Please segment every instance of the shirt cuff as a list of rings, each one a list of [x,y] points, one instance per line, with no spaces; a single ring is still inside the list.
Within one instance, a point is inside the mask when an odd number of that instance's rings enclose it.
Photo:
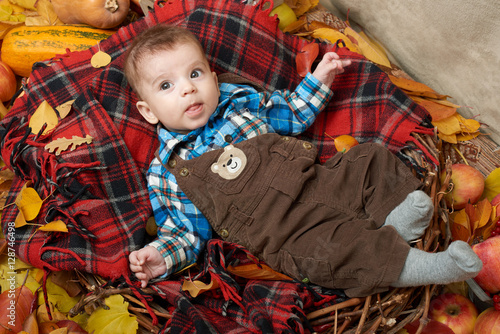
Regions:
[[[310,103],[319,111],[323,110],[333,97],[333,91],[328,86],[324,84],[315,77],[310,73],[308,73],[298,86],[296,90],[297,94],[302,98]]]
[[[165,278],[179,271],[183,270],[187,266],[191,263],[187,263],[186,256],[184,250],[180,244],[163,240],[155,240],[147,245],[157,249],[163,257],[165,261],[166,267],[166,272],[162,275],[158,277]]]

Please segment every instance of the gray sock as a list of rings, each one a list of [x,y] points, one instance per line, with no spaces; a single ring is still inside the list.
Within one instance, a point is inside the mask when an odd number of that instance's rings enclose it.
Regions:
[[[433,284],[450,284],[448,283],[463,281],[476,276],[482,268],[482,262],[467,243],[462,241],[455,241],[451,243],[446,251],[435,253],[426,252],[415,248],[411,248],[399,278],[392,286],[397,287],[402,287],[419,286]]]
[[[404,201],[397,206],[394,210],[389,213],[384,224],[393,226],[404,239],[408,242],[416,239],[422,236],[429,224],[433,214],[433,203],[429,196],[424,192],[420,190],[416,190],[407,195]]]

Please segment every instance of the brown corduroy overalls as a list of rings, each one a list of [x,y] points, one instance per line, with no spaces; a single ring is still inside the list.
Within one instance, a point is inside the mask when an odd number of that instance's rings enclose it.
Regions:
[[[410,247],[392,226],[383,226],[386,217],[409,193],[421,187],[421,183],[400,160],[383,146],[376,144],[361,144],[352,148],[346,153],[338,153],[322,165],[316,162],[316,149],[308,142],[273,134],[266,134],[235,144],[232,151],[224,149],[208,152],[199,157],[186,161],[173,154],[172,158],[176,163],[169,163],[167,167],[175,176],[180,187],[188,197],[206,217],[214,229],[223,239],[245,246],[249,251],[263,260],[274,269],[299,280],[306,280],[323,287],[344,289],[349,297],[368,295],[386,290],[398,278]],[[237,173],[228,172],[232,167]]]

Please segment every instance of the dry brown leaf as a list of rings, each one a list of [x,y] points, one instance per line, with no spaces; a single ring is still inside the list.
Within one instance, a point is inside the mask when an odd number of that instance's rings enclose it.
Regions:
[[[44,135],[50,132],[56,127],[58,123],[58,119],[57,115],[52,107],[44,100],[38,107],[31,117],[29,122],[29,126],[34,134],[38,134],[44,125],[47,124],[47,125],[43,132]]]
[[[77,136],[72,136],[71,140],[64,137],[56,139],[49,143],[45,145],[45,149],[52,153],[55,151],[55,155],[59,155],[64,151],[68,149],[71,145],[71,151],[77,148],[76,147],[85,143],[90,144],[93,139],[90,135],[86,135],[84,138]]]
[[[454,115],[457,111],[456,108],[447,106],[436,102],[420,98],[416,98],[415,102],[425,108],[429,113],[431,115],[432,121],[439,121],[447,118]]]
[[[252,263],[248,264],[235,266],[228,265],[227,271],[233,274],[245,278],[250,279],[273,280],[288,280],[292,279],[288,276],[277,272],[268,266],[264,264],[256,264]]]

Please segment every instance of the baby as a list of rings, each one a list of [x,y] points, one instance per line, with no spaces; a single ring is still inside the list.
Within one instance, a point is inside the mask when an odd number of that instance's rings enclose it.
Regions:
[[[331,88],[336,76],[351,65],[351,61],[331,52],[325,54],[312,73],[308,74],[294,91],[259,92],[249,86],[218,82],[216,73],[212,72],[202,46],[192,33],[182,27],[155,25],[136,37],[127,53],[124,70],[128,80],[138,97],[137,108],[147,122],[158,125],[159,149],[149,168],[147,178],[151,202],[159,234],[154,241],[129,255],[130,267],[144,288],[154,277],[166,277],[196,262],[214,231],[223,239],[243,245],[273,268],[294,278],[331,288],[343,288],[348,296],[366,296],[389,288],[435,284],[445,284],[474,277],[483,265],[467,243],[455,240],[445,252],[429,253],[410,247],[409,242],[418,238],[425,232],[433,213],[432,200],[421,190],[422,184],[390,151],[378,144],[359,144],[344,154],[339,153],[322,165],[316,163],[317,150],[309,143],[293,138],[307,129],[332,98]]]

